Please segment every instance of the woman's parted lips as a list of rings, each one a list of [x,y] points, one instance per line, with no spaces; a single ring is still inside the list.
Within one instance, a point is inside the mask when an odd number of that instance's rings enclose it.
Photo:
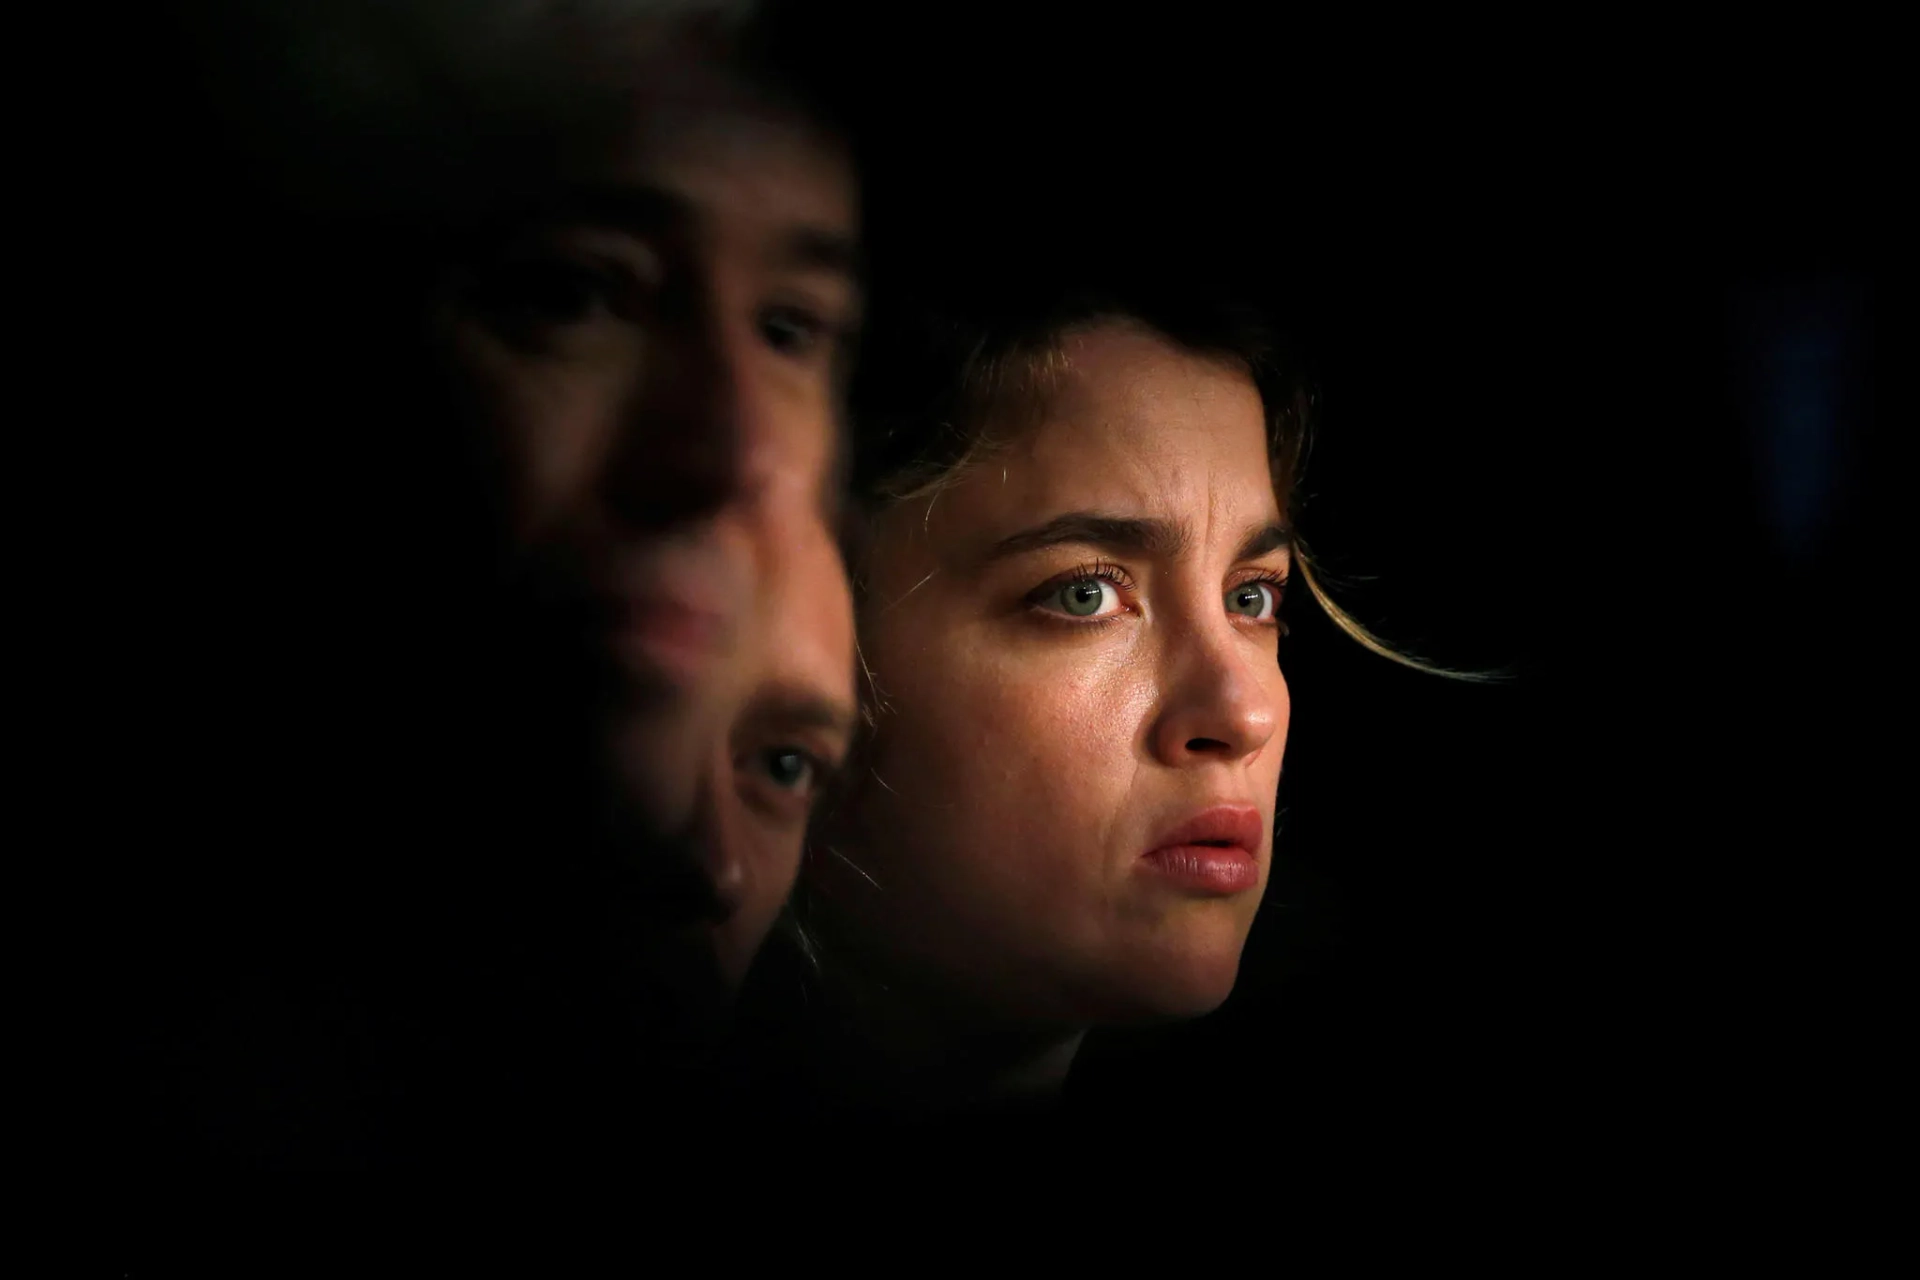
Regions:
[[[1197,845],[1240,848],[1252,856],[1258,857],[1264,832],[1264,821],[1259,809],[1247,804],[1220,804],[1196,812],[1165,831],[1144,851],[1143,856],[1164,849]]]

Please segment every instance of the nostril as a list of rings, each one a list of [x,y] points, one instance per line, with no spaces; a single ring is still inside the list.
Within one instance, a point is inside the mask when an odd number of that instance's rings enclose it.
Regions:
[[[1189,739],[1185,747],[1189,752],[1203,753],[1220,752],[1230,750],[1229,744],[1219,740],[1203,738]]]

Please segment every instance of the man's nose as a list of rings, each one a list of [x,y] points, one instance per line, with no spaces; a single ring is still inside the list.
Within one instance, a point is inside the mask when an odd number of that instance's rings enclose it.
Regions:
[[[667,528],[699,521],[733,505],[754,502],[771,479],[774,420],[752,337],[746,326],[715,315],[659,335],[620,412],[612,462],[608,470],[609,500],[624,521],[641,528]]]

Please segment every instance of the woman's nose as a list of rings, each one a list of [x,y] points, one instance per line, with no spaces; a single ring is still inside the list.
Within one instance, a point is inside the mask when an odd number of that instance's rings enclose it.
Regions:
[[[1170,638],[1164,664],[1160,708],[1152,733],[1152,750],[1163,763],[1176,767],[1238,761],[1257,756],[1283,727],[1286,713],[1285,685],[1276,663],[1270,672],[1264,667],[1273,657],[1256,651],[1244,638],[1231,632],[1232,623],[1220,620],[1226,634]]]

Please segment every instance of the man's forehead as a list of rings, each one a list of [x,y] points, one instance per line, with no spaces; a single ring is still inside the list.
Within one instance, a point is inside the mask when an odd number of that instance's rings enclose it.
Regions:
[[[631,114],[617,141],[590,162],[596,181],[651,186],[675,193],[696,207],[735,217],[747,217],[771,227],[784,223],[817,225],[843,235],[852,235],[857,215],[856,181],[850,153],[841,141],[824,133],[799,113],[774,104],[720,95],[647,93],[631,99]]]

